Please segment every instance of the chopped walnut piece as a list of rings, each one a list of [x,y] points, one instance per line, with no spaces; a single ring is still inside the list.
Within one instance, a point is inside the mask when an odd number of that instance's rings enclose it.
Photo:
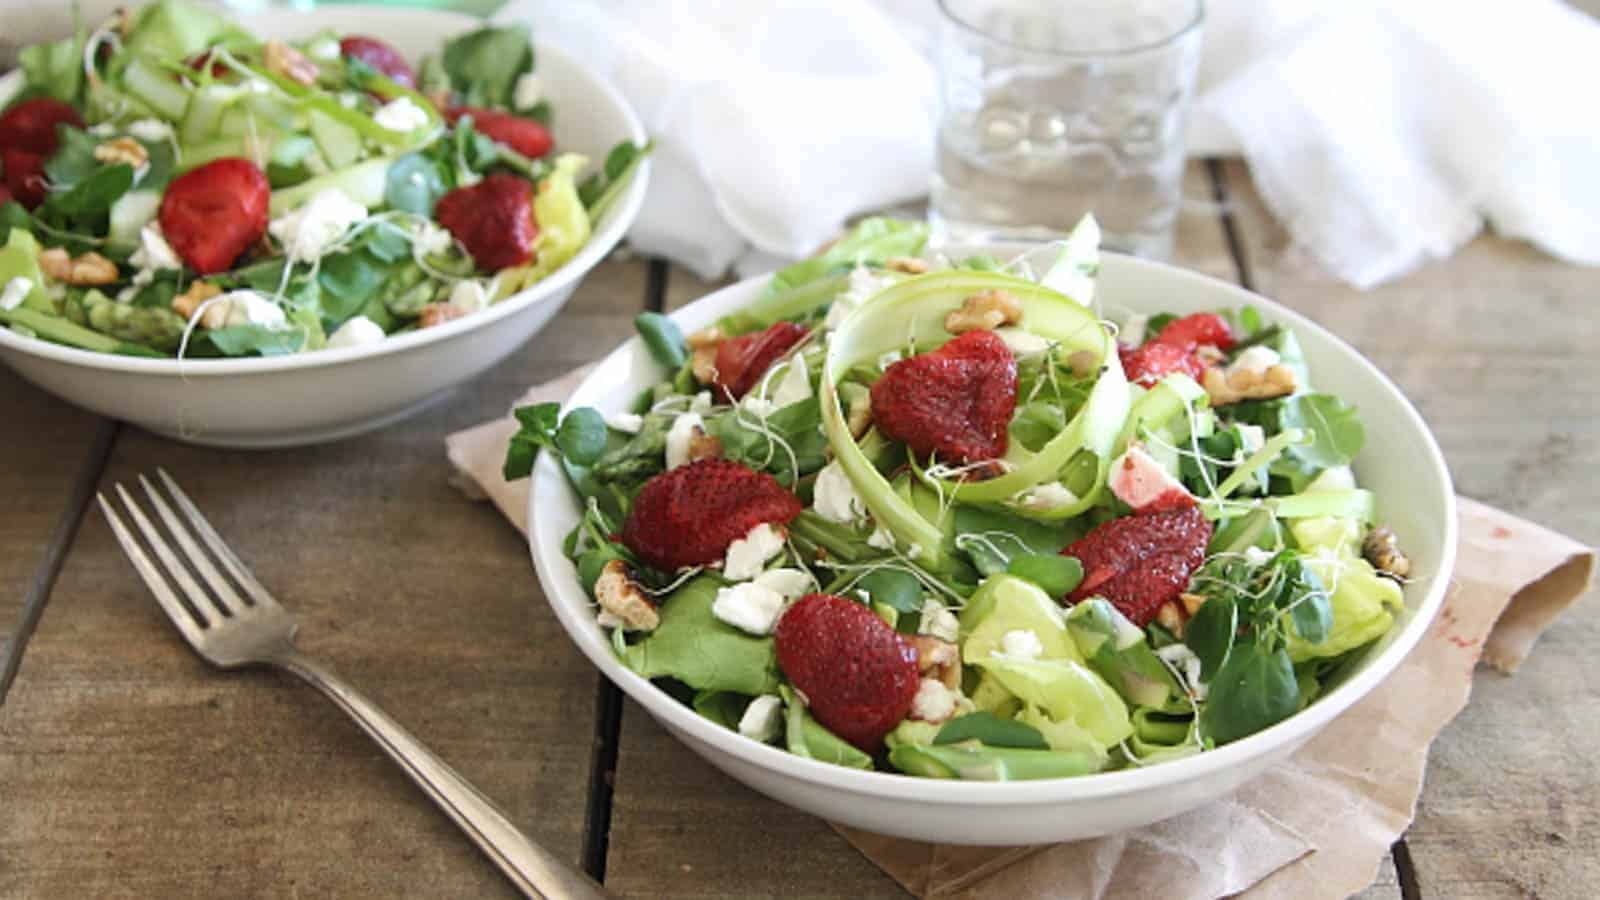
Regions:
[[[926,273],[930,267],[927,261],[916,257],[898,256],[889,258],[885,263],[885,268],[889,270],[913,275]]]
[[[1391,529],[1385,526],[1380,526],[1372,529],[1363,541],[1363,555],[1379,573],[1398,581],[1402,581],[1411,573],[1411,561],[1399,550],[1397,537]]]
[[[691,431],[687,452],[687,461],[691,462],[703,459],[718,458],[723,455],[723,446],[719,437],[707,434],[701,427],[696,427]]]
[[[690,333],[685,339],[686,344],[692,351],[709,347],[714,348],[724,340],[726,336],[716,325]]]
[[[1270,399],[1292,394],[1297,386],[1293,370],[1281,364],[1275,364],[1263,370],[1241,369],[1228,373],[1223,369],[1215,367],[1206,369],[1203,378],[1203,385],[1210,399],[1212,408],[1252,399]]]
[[[95,160],[108,164],[125,163],[137,170],[148,163],[149,156],[144,146],[131,137],[120,137],[98,144],[92,153]]]
[[[1179,594],[1179,601],[1186,616],[1191,617],[1196,614],[1197,610],[1205,603],[1207,599],[1204,595],[1187,592]]]
[[[660,624],[660,617],[656,605],[634,578],[626,563],[618,558],[605,563],[594,587],[594,595],[602,611],[611,615],[628,630],[652,631]]]
[[[192,319],[204,302],[221,294],[222,290],[218,285],[207,281],[194,281],[186,291],[174,297],[171,304],[171,309],[187,321]],[[229,311],[227,303],[217,303],[206,307],[201,320],[201,326],[208,328],[219,328],[224,325]]]
[[[955,644],[931,635],[920,634],[906,638],[918,653],[918,669],[924,676],[936,678],[948,688],[959,691],[962,677],[960,648]]]
[[[847,426],[852,436],[858,440],[862,438],[870,427],[873,422],[870,391],[862,391],[851,398],[847,412]]]
[[[307,87],[314,83],[319,73],[318,66],[297,50],[278,40],[270,40],[265,43],[263,50],[264,63],[268,71]]]
[[[119,278],[117,266],[110,260],[95,252],[87,252],[76,257],[70,256],[66,250],[58,247],[41,251],[38,256],[38,263],[42,272],[58,282],[80,286],[94,286],[110,284]]]
[[[1157,610],[1155,621],[1164,627],[1174,635],[1181,638],[1183,635],[1186,619],[1183,609],[1177,601],[1169,601]]]
[[[1021,302],[1015,295],[1000,289],[990,289],[966,297],[960,308],[947,314],[944,321],[945,330],[955,335],[977,330],[992,330],[1008,324],[1016,324],[1021,321],[1023,313]]]
[[[691,371],[697,382],[701,384],[711,384],[715,382],[718,371],[716,365],[717,347],[715,345],[694,348],[691,355]]]

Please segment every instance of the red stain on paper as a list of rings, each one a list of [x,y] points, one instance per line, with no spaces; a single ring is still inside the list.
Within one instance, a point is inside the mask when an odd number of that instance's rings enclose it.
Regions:
[[[1491,532],[1491,537],[1497,539],[1507,539],[1513,536],[1513,532],[1508,528],[1504,526],[1495,526]]]

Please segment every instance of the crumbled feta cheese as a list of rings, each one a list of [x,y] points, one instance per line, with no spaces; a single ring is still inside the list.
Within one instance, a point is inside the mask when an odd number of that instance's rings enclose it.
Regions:
[[[785,541],[783,533],[768,523],[761,523],[752,528],[744,537],[734,540],[727,549],[722,573],[728,579],[738,581],[750,579],[760,574],[766,562],[784,549]]]
[[[165,237],[158,220],[153,220],[146,223],[139,232],[139,247],[129,256],[129,263],[145,273],[143,281],[147,283],[153,276],[153,272],[165,269],[180,270],[184,264]]]
[[[513,100],[514,108],[520,111],[525,111],[531,109],[543,99],[542,81],[534,72],[530,71],[519,76],[514,84],[513,93]]]
[[[1254,567],[1258,567],[1268,564],[1276,554],[1270,551],[1254,546],[1249,546],[1244,549],[1243,553],[1247,563]]]
[[[740,407],[757,418],[764,420],[779,408],[777,404],[760,396],[756,392],[752,392],[740,400]]]
[[[754,635],[765,635],[770,633],[785,604],[785,597],[778,592],[751,580],[719,589],[712,605],[712,615],[724,623]]]
[[[381,341],[387,336],[382,327],[364,315],[358,315],[346,321],[328,338],[326,345],[327,349],[334,349],[361,346]]]
[[[936,678],[922,678],[914,696],[909,714],[911,718],[934,723],[944,722],[954,715],[957,704],[957,695]]]
[[[1016,327],[1003,327],[993,331],[1017,357],[1043,353],[1049,349],[1051,343],[1048,339]]]
[[[704,420],[697,412],[686,412],[675,417],[667,433],[665,453],[667,469],[676,468],[689,462],[689,451],[690,445],[697,432],[704,433]]]
[[[930,597],[925,599],[921,614],[919,633],[929,635],[953,643],[958,642],[960,622],[953,612],[938,600]]]
[[[836,296],[824,321],[824,329],[830,331],[835,329],[864,302],[894,283],[894,279],[876,275],[864,265],[857,265],[851,272],[848,278],[846,289]]]
[[[620,412],[605,414],[604,419],[608,427],[627,434],[637,434],[643,427],[643,416],[631,413]]]
[[[1016,629],[1005,632],[1001,637],[1000,648],[996,653],[1005,657],[1022,660],[1036,660],[1044,653],[1044,647],[1037,633],[1030,629]]]
[[[1185,497],[1192,497],[1186,488],[1141,447],[1135,443],[1112,463],[1109,484],[1112,494],[1137,511],[1174,492]]]
[[[820,516],[835,523],[851,524],[867,516],[867,507],[840,463],[837,459],[824,466],[818,473],[813,487],[813,507]]]
[[[306,55],[315,60],[323,62],[330,62],[338,59],[341,54],[340,42],[331,38],[326,38],[314,42],[306,48]]]
[[[690,402],[689,411],[693,413],[703,413],[709,411],[713,405],[712,395],[710,391],[701,391],[694,396]]]
[[[372,120],[381,127],[393,131],[407,133],[414,131],[427,125],[430,120],[428,113],[408,96],[400,96],[388,102],[374,113]]]
[[[1276,351],[1263,345],[1254,345],[1240,352],[1238,356],[1226,367],[1224,374],[1230,378],[1236,373],[1242,371],[1248,371],[1256,373],[1264,373],[1268,368],[1281,362],[1281,357]]]
[[[1149,316],[1139,313],[1134,313],[1129,315],[1119,328],[1117,338],[1119,343],[1134,346],[1138,346],[1144,343],[1149,322]]]
[[[808,399],[812,396],[808,367],[803,356],[796,354],[787,366],[771,396],[771,400],[774,406],[779,409]]]
[[[126,125],[126,131],[132,136],[142,141],[152,143],[169,140],[175,136],[172,126],[168,123],[154,118],[147,118],[134,121]]]
[[[10,311],[18,308],[34,287],[34,283],[31,279],[21,276],[17,276],[8,280],[0,294],[0,310]]]
[[[430,221],[418,220],[413,233],[413,246],[424,255],[435,255],[447,252],[455,242],[453,236],[448,230],[436,225]]]
[[[246,92],[264,95],[272,93],[273,87],[265,80],[258,77],[247,79],[242,86]]]
[[[474,279],[463,279],[455,284],[450,296],[449,305],[467,314],[478,313],[490,305],[490,298],[484,282]]]
[[[1202,663],[1198,656],[1189,648],[1180,642],[1162,647],[1156,650],[1157,655],[1182,673],[1183,678],[1195,699],[1205,700],[1208,692],[1208,686],[1201,682]]]
[[[868,545],[876,549],[888,550],[894,548],[894,539],[892,533],[880,526],[876,526],[866,541]]]
[[[741,735],[762,742],[770,741],[778,735],[782,714],[780,696],[767,694],[754,698],[747,706],[738,724],[738,730]]]
[[[795,599],[811,591],[817,585],[814,577],[800,569],[781,567],[765,571],[755,577],[754,583],[775,591],[784,596],[786,600]]]
[[[1049,482],[1032,487],[1019,493],[1014,499],[1016,505],[1025,510],[1035,512],[1045,512],[1070,506],[1079,502],[1080,498],[1059,482]]]
[[[118,128],[115,123],[109,122],[103,122],[87,129],[87,133],[96,137],[106,137],[117,134]],[[12,71],[19,73],[23,71],[20,67]]]
[[[283,309],[266,296],[254,290],[236,290],[209,301],[226,307],[227,311],[224,327],[233,327],[247,325],[257,325],[273,330],[286,328],[287,320]]]
[[[271,222],[269,226],[270,233],[283,244],[286,253],[291,260],[308,262],[319,259],[353,225],[367,218],[368,212],[366,207],[352,200],[339,188],[326,188],[316,194],[304,205]]]
[[[1252,454],[1262,449],[1265,444],[1265,435],[1263,426],[1247,424],[1238,424],[1237,428],[1243,443],[1243,449],[1246,454]]]

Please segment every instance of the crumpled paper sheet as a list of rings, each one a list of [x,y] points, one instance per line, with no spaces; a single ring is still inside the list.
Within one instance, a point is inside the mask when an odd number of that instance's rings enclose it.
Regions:
[[[1169,820],[1106,838],[1051,845],[1007,848],[932,845],[833,826],[864,854],[918,897],[969,900],[1040,898],[1202,900],[1237,895],[1254,900],[1309,900],[1349,896],[1370,884],[1385,853],[1410,824],[1421,785],[1430,743],[1466,703],[1479,659],[1508,674],[1519,666],[1549,623],[1586,592],[1596,565],[1595,551],[1557,533],[1469,499],[1459,498],[1460,542],[1452,588],[1431,630],[1391,676],[1282,765],[1242,787],[1233,796]],[[519,530],[526,532],[528,481],[506,483],[499,471],[516,422],[508,417],[449,435],[446,452],[469,496],[491,499]],[[518,404],[566,399],[588,371],[588,366],[530,390]]]

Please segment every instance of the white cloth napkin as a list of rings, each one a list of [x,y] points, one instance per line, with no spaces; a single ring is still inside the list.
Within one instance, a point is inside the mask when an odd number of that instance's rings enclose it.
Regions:
[[[1210,0],[1200,83],[1190,129],[1191,155],[1243,153],[1268,205],[1300,244],[1339,278],[1367,288],[1462,246],[1488,221],[1502,234],[1524,238],[1564,260],[1600,265],[1600,121],[1589,93],[1600,80],[1600,24],[1554,0],[1350,0]],[[931,172],[937,103],[932,51],[939,14],[935,0],[800,0],[710,4],[688,0],[510,0],[497,17],[529,21],[541,35],[579,52],[627,94],[657,141],[657,166],[647,203],[630,239],[643,252],[664,255],[708,277],[808,254],[834,235],[848,217],[923,195]]]

